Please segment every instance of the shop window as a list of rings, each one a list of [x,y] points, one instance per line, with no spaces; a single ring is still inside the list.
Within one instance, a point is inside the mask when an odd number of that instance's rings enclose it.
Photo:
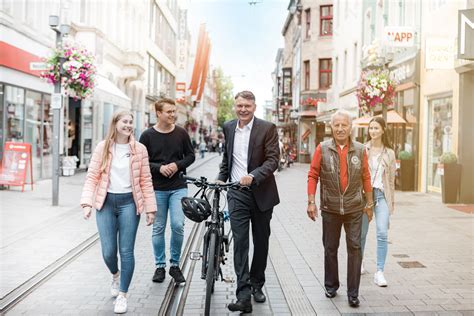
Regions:
[[[26,121],[25,138],[25,142],[31,144],[32,148],[33,176],[35,180],[41,177],[41,166],[42,150],[41,127],[42,123],[41,120],[42,98],[40,93],[35,92],[31,91],[26,91],[25,113]]]
[[[325,6],[320,6],[320,35],[323,36],[332,36],[333,32],[333,6],[331,5],[323,5]]]
[[[43,102],[42,118],[43,122],[42,133],[43,158],[42,169],[41,177],[48,178],[52,176],[52,159],[53,137],[53,111],[51,107],[51,99],[50,95],[44,95]]]
[[[24,142],[24,89],[16,87],[10,86],[6,86],[6,112],[7,117],[6,136],[6,141],[20,142]]]
[[[434,99],[429,102],[429,107],[428,150],[427,179],[428,189],[431,191],[441,191],[441,173],[438,165],[439,163],[439,158],[443,153],[452,151],[453,146],[452,115],[452,97],[445,97],[447,98]]]
[[[327,89],[331,87],[332,81],[332,61],[329,57],[329,59],[319,59],[319,88],[322,89]]]
[[[311,8],[310,10],[309,8],[305,10],[305,18],[306,24],[305,33],[305,37],[306,39],[310,39],[311,35]]]

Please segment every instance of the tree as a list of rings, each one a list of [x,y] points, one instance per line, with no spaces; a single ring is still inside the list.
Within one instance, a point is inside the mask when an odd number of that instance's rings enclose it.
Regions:
[[[217,93],[218,113],[218,125],[222,128],[224,123],[236,117],[233,111],[234,98],[233,95],[233,84],[229,77],[225,76],[222,69],[220,67],[215,70],[215,77]]]

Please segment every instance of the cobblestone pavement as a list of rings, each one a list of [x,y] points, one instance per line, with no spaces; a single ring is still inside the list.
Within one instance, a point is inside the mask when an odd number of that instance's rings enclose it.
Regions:
[[[339,256],[339,267],[341,286],[335,299],[327,299],[324,294],[324,274],[321,217],[314,223],[306,217],[306,178],[308,165],[297,165],[277,174],[277,181],[282,202],[274,210],[270,243],[270,258],[267,273],[268,280],[264,289],[268,299],[264,304],[253,303],[254,315],[341,315],[358,314],[443,315],[474,315],[473,227],[474,223],[472,215],[456,211],[446,207],[440,202],[440,196],[413,192],[396,192],[396,213],[392,216],[389,234],[389,250],[385,272],[389,287],[381,288],[372,283],[375,270],[376,251],[375,228],[371,222],[365,253],[365,265],[369,273],[362,276],[360,290],[361,306],[356,309],[348,307],[346,293],[346,263],[345,238],[342,232]],[[200,278],[200,265],[196,264],[198,271],[194,276],[184,311],[184,315],[203,315],[205,284]],[[211,303],[212,315],[231,315],[226,308],[227,304],[235,299],[235,283],[224,283],[218,282]],[[232,268],[232,253],[224,270],[224,276],[235,278]],[[419,262],[424,268],[402,268],[401,263]]]
[[[113,315],[113,299],[110,295],[110,275],[102,259],[100,244],[97,243],[39,287],[11,310],[6,314],[14,315]],[[154,272],[153,252],[151,244],[151,227],[146,226],[143,217],[138,229],[135,251],[135,270],[129,292],[130,296],[129,305],[129,315],[157,315],[170,281],[170,277],[168,274],[165,282],[161,284],[154,283],[150,280]],[[197,169],[188,173],[192,176],[204,175],[215,176],[217,165],[220,161],[216,154],[209,155],[203,160],[198,158],[195,163]],[[80,215],[75,222],[76,226],[88,231],[96,231],[95,215],[87,223]],[[193,222],[187,221],[185,225],[185,242],[192,228]],[[166,234],[168,249],[170,232],[169,225]],[[35,257],[27,262],[31,265],[35,264]],[[79,202],[79,196],[76,196],[75,203]],[[194,188],[190,188],[190,193],[194,192]],[[42,260],[48,260],[47,254]],[[50,263],[55,260],[50,257]],[[75,211],[81,213],[77,207]],[[169,258],[169,250],[166,257]],[[199,165],[205,161],[204,165]]]
[[[346,255],[344,237],[342,233],[339,257],[339,269],[341,286],[335,299],[327,299],[324,294],[323,285],[324,281],[323,250],[321,239],[321,218],[313,222],[306,217],[306,177],[308,165],[297,165],[276,174],[282,203],[274,209],[267,279],[264,289],[268,299],[264,304],[253,303],[254,315],[347,315],[351,314],[402,315],[474,315],[474,281],[473,248],[474,221],[472,215],[452,210],[441,203],[440,196],[413,192],[396,192],[396,212],[391,218],[391,227],[389,233],[389,250],[385,272],[389,287],[381,288],[373,284],[376,251],[375,230],[371,222],[365,253],[365,266],[369,273],[362,276],[360,291],[361,306],[356,309],[350,308],[347,303],[345,282],[346,278]],[[12,310],[8,315],[75,314],[85,315],[112,314],[112,300],[109,296],[109,275],[101,258],[100,248],[97,244],[45,283]],[[136,247],[136,269],[130,292],[130,315],[156,315],[168,284],[156,284],[149,281],[154,270],[150,240],[152,231],[141,222]],[[184,310],[185,315],[203,315],[205,283],[200,278],[200,261],[197,260]],[[235,299],[235,283],[217,282],[212,302],[212,315],[230,315],[226,305]],[[218,158],[190,174],[194,176],[204,174],[211,178],[217,173]],[[224,270],[224,276],[235,280],[231,252]],[[420,268],[403,268],[402,263],[413,267],[417,263],[424,266]],[[191,229],[189,221],[186,225],[186,235]]]

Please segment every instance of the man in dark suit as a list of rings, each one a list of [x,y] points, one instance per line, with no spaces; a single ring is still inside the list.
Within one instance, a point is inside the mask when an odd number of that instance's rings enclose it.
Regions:
[[[279,203],[278,191],[273,173],[277,168],[279,160],[279,146],[276,126],[272,123],[256,118],[254,114],[256,107],[254,94],[249,91],[243,91],[236,94],[234,109],[238,119],[226,122],[223,129],[225,137],[225,142],[222,163],[217,181],[239,181],[241,185],[250,186],[251,191],[230,190],[227,195],[229,208],[231,225],[234,241],[234,266],[237,277],[237,302],[228,305],[229,311],[238,311],[247,313],[252,312],[251,295],[253,295],[256,302],[263,303],[266,299],[262,289],[265,282],[265,272],[267,261],[270,230],[270,222],[274,206]],[[252,222],[252,232],[254,249],[251,267],[249,272],[248,254],[249,250],[249,227]]]

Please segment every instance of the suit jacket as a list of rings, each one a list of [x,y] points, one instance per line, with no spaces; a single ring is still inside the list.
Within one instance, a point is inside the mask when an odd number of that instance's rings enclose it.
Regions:
[[[275,179],[273,172],[277,169],[279,160],[279,147],[277,130],[274,124],[255,117],[250,136],[248,154],[248,173],[254,176],[251,189],[256,201],[258,207],[262,212],[271,209],[280,202]],[[232,120],[224,124],[223,132],[225,136],[225,143],[222,161],[219,174],[218,179],[225,182],[230,178],[232,169],[233,159],[234,136],[238,120]]]

